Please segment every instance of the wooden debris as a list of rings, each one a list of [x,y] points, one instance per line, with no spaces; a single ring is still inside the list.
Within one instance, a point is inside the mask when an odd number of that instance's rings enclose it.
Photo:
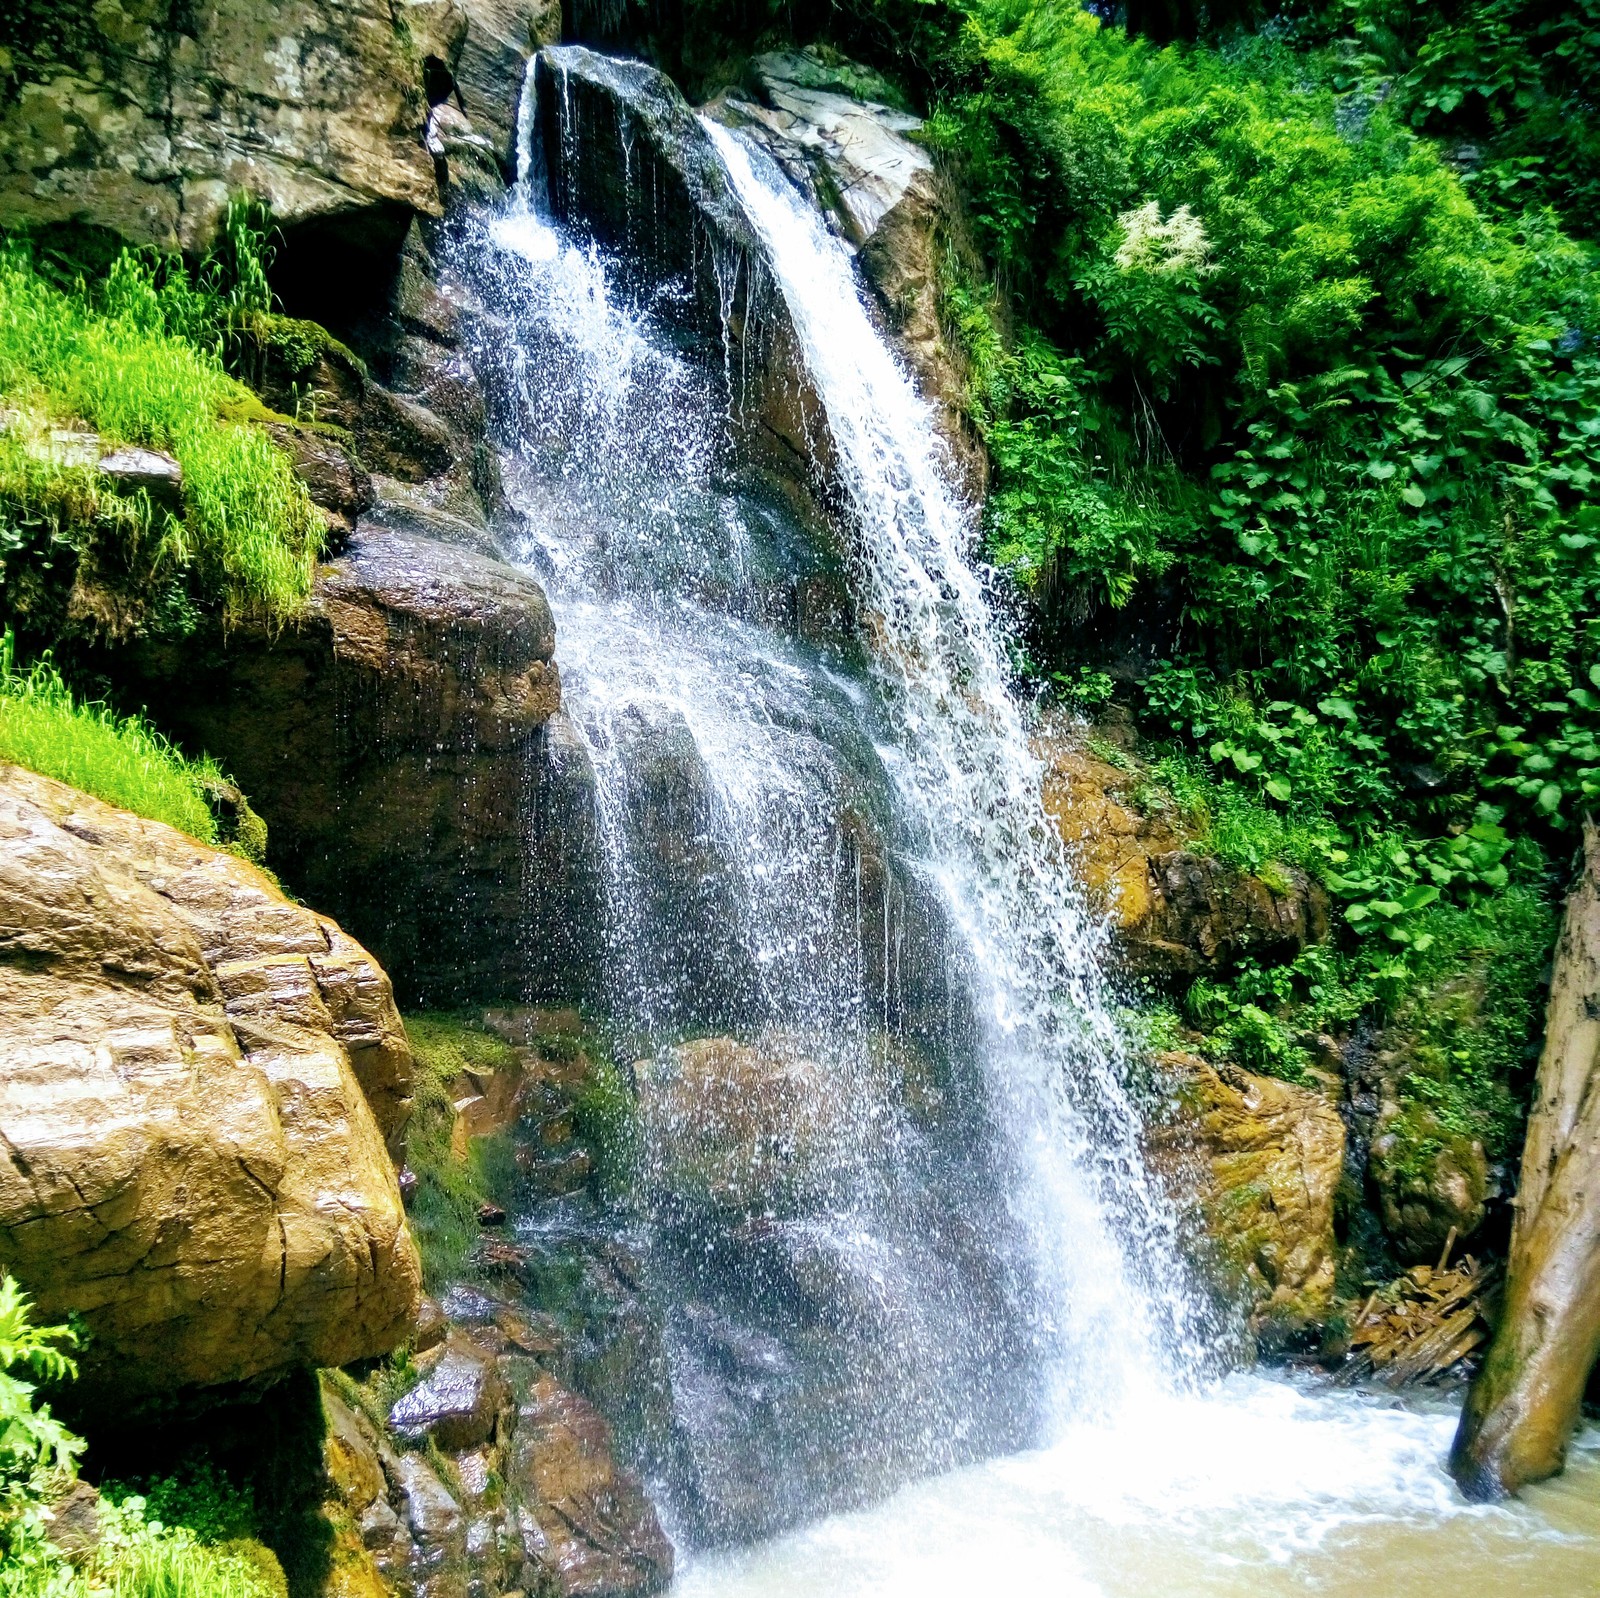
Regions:
[[[1441,1257],[1441,1267],[1418,1266],[1372,1293],[1353,1321],[1350,1331],[1350,1355],[1334,1379],[1343,1386],[1371,1380],[1392,1387],[1445,1382],[1459,1376],[1459,1363],[1488,1339],[1492,1328],[1485,1314],[1485,1301],[1498,1286],[1499,1270],[1495,1265],[1482,1266],[1470,1253],[1453,1269],[1442,1268],[1455,1239],[1452,1234]]]

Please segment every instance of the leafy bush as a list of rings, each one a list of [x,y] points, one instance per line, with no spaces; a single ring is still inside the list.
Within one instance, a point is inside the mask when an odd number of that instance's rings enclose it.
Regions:
[[[235,210],[228,231],[227,271],[215,255],[192,283],[179,262],[125,249],[99,284],[54,282],[20,242],[0,248],[0,407],[12,413],[0,446],[0,567],[9,588],[28,565],[67,545],[85,554],[98,536],[125,560],[137,556],[150,576],[187,575],[202,598],[219,601],[226,617],[293,615],[305,600],[322,543],[323,524],[285,453],[261,431],[240,419],[260,410],[259,403],[221,365],[230,319],[256,314],[266,291],[247,218]],[[184,500],[181,517],[140,502],[118,502],[48,429],[93,427],[108,444],[132,444],[171,452],[183,469]]]
[[[120,717],[104,704],[78,701],[47,659],[25,672],[14,669],[10,634],[0,641],[0,761],[13,763],[69,784],[114,805],[171,825],[206,843],[218,842],[218,826],[209,801],[212,790],[230,785],[213,759],[190,760],[139,716]]]
[[[84,1444],[51,1415],[48,1405],[37,1402],[37,1384],[16,1373],[19,1369],[40,1380],[59,1381],[76,1375],[76,1365],[59,1345],[77,1340],[67,1326],[36,1327],[31,1320],[32,1305],[10,1275],[0,1277],[0,1527],[8,1540],[29,1539],[44,1525],[41,1507],[49,1487],[63,1475],[69,1475]]]
[[[13,1277],[0,1276],[0,1598],[214,1598],[285,1598],[282,1576],[270,1554],[245,1536],[237,1514],[216,1514],[201,1529],[163,1524],[144,1497],[112,1492],[102,1499],[102,1542],[78,1571],[49,1543],[50,1503],[70,1481],[85,1443],[52,1416],[48,1405],[38,1402],[36,1383],[15,1374],[20,1369],[41,1380],[60,1382],[76,1376],[76,1367],[60,1346],[75,1340],[68,1326],[35,1327],[31,1305]],[[222,1505],[224,1498],[213,1489],[206,1502]],[[168,1502],[177,1502],[172,1484],[165,1484]]]

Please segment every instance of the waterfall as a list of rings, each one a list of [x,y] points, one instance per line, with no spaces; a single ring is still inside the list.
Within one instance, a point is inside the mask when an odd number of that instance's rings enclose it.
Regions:
[[[596,160],[563,66],[531,68],[517,125],[518,181],[503,205],[456,219],[440,253],[461,294],[508,497],[521,518],[513,552],[545,585],[556,620],[563,685],[562,762],[587,793],[599,899],[579,939],[600,951],[592,1003],[636,1080],[642,1157],[627,1198],[571,1224],[624,1239],[661,1332],[649,1379],[670,1419],[622,1431],[689,1542],[741,1540],[1048,1435],[1055,1417],[1111,1410],[1133,1395],[1169,1391],[1193,1344],[1168,1209],[1145,1181],[1118,1028],[1100,970],[1104,941],[1044,815],[1025,722],[1007,687],[1006,638],[972,561],[970,518],[943,480],[930,416],[863,309],[847,258],[782,178],[724,129],[688,122],[750,242],[701,241],[678,256],[713,268],[721,327],[685,327],[693,283],[656,280],[550,214],[550,191],[571,195],[575,163]],[[803,429],[819,428],[848,511],[837,528],[752,450],[757,321],[787,311]],[[615,171],[656,195],[645,144],[621,129]],[[665,222],[656,200],[627,201],[630,252]]]
[[[1005,629],[971,560],[972,520],[950,487],[931,413],[867,313],[847,250],[769,158],[736,133],[708,119],[705,125],[764,244],[827,415],[854,524],[854,571],[873,646],[874,678],[896,729],[895,791],[926,843],[919,867],[936,886],[959,937],[963,974],[976,999],[989,1082],[1015,1162],[1010,1199],[1032,1245],[1043,1295],[1041,1314],[1061,1341],[1071,1402],[1160,1385],[1199,1357],[1201,1346],[1178,1260],[1171,1210],[1144,1171],[1139,1118],[1126,1087],[1128,1064],[1104,975],[1105,936],[1041,807],[1041,770],[1008,683]]]

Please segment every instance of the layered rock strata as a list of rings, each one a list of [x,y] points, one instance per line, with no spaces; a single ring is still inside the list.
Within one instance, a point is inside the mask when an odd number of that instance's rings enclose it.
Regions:
[[[384,971],[337,924],[288,900],[259,868],[28,771],[0,766],[0,1262],[24,1284],[47,1321],[79,1315],[90,1334],[79,1355],[87,1388],[138,1401],[184,1388],[264,1379],[298,1364],[338,1365],[388,1352],[410,1332],[421,1272],[391,1163],[409,1113],[411,1057]]]

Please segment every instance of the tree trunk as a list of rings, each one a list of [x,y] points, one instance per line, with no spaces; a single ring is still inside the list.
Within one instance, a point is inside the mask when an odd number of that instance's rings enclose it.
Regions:
[[[1600,832],[1585,823],[1583,875],[1569,897],[1555,958],[1544,1045],[1527,1133],[1502,1315],[1490,1352],[1468,1396],[1450,1458],[1451,1470],[1468,1498],[1495,1499],[1560,1471],[1580,1412],[1585,1383],[1600,1349]]]

